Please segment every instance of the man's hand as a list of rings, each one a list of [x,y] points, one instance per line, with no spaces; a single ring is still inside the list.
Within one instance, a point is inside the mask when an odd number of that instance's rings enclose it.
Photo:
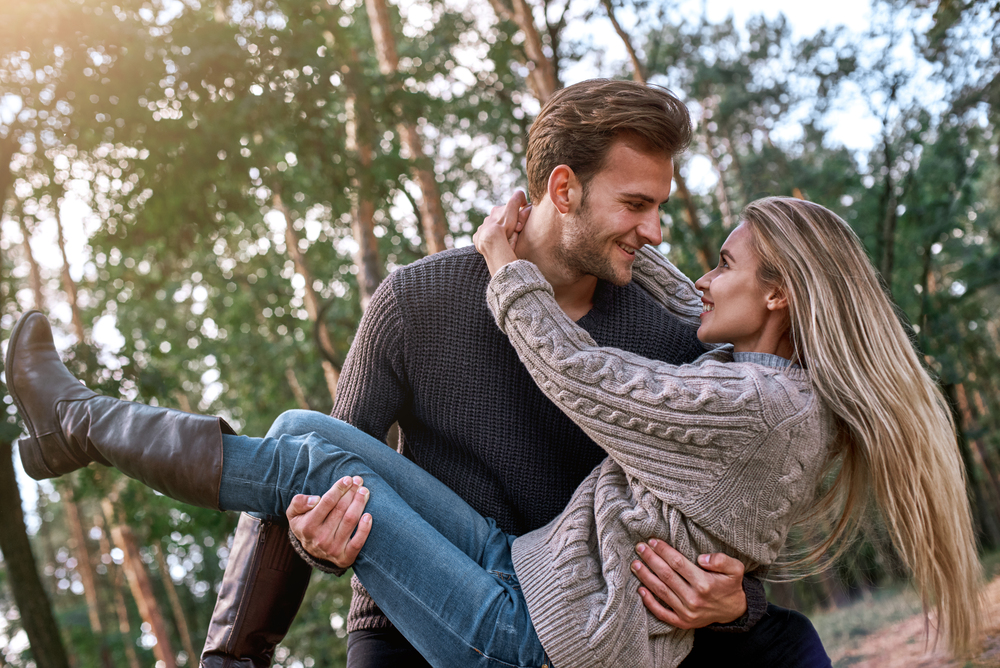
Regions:
[[[300,495],[294,497],[286,512],[291,530],[307,552],[318,559],[331,562],[342,569],[352,565],[370,533],[372,522],[371,514],[362,513],[369,497],[369,491],[363,487],[363,478],[357,476],[343,478],[321,497]]]
[[[531,208],[523,191],[516,191],[505,206],[496,206],[475,233],[473,239],[475,247],[484,256],[492,276],[505,265],[518,259],[515,250],[518,237],[531,212]]]
[[[663,541],[653,539],[636,547],[641,559],[632,562],[632,570],[644,586],[639,589],[644,605],[657,619],[681,629],[701,628],[714,623],[730,623],[744,615],[748,609],[742,585],[744,566],[740,561],[721,553],[701,555],[699,559],[700,568]]]

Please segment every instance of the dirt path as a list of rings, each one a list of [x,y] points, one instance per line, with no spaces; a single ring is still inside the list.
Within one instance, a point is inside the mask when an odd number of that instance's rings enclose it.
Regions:
[[[984,666],[992,668],[1000,668],[1000,576],[989,584],[986,591],[986,616],[988,632],[985,650],[981,656],[972,663],[951,660],[942,647],[928,653],[923,615],[917,615],[887,627],[867,637],[855,646],[837,651],[831,656],[835,667],[868,668],[962,668],[966,666]]]

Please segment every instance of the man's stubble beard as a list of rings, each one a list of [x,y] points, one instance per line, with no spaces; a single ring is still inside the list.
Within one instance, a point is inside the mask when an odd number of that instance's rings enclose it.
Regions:
[[[607,248],[608,241],[602,234],[598,224],[593,220],[585,195],[569,229],[564,231],[563,237],[555,250],[556,257],[569,269],[581,275],[591,275],[619,286],[625,285],[631,281],[631,270],[624,276],[616,270],[614,264],[608,255]]]

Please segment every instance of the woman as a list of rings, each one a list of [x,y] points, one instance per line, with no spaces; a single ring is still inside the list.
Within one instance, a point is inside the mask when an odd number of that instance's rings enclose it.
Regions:
[[[929,607],[933,602],[955,651],[968,651],[978,636],[978,567],[961,466],[946,405],[917,359],[861,247],[847,224],[817,204],[778,198],[753,202],[723,248],[719,266],[699,280],[700,300],[682,274],[650,250],[638,252],[633,275],[654,297],[675,313],[702,304],[698,337],[708,343],[731,343],[679,368],[599,346],[560,311],[537,267],[517,259],[512,246],[516,221],[483,226],[475,239],[494,276],[487,297],[492,311],[541,389],[610,454],[577,489],[565,511],[546,527],[516,539],[499,531],[435,479],[373,439],[326,416],[296,410],[280,417],[264,440],[222,434],[224,422],[97,396],[77,383],[59,361],[44,317],[29,313],[16,326],[8,348],[7,381],[30,435],[20,446],[25,469],[36,478],[57,476],[95,460],[112,465],[175,498],[206,506],[280,514],[296,493],[321,494],[338,478],[361,475],[372,492],[368,509],[378,525],[358,557],[354,570],[377,603],[432,665],[610,666],[676,666],[691,648],[691,632],[671,628],[645,613],[629,570],[634,545],[651,535],[664,536],[686,556],[725,550],[753,569],[774,563],[791,525],[813,508],[835,515],[835,530],[813,555],[849,536],[870,488],[903,559],[910,567]],[[828,462],[839,466],[839,474],[818,506],[813,499]]]

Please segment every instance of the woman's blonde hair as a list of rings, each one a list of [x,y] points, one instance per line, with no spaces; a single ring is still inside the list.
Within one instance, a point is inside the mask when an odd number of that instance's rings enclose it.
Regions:
[[[752,235],[751,245],[759,260],[758,280],[767,288],[780,288],[788,299],[792,341],[798,361],[809,370],[817,394],[835,416],[839,431],[835,451],[836,477],[807,520],[827,517],[833,529],[805,558],[813,563],[837,544],[842,550],[856,534],[866,507],[873,499],[899,554],[912,573],[926,609],[935,608],[953,651],[963,656],[977,645],[981,627],[981,574],[967,493],[964,467],[957,446],[951,411],[939,388],[922,365],[857,236],[846,222],[820,205],[798,199],[774,197],[755,201],[744,210],[742,220]]]

